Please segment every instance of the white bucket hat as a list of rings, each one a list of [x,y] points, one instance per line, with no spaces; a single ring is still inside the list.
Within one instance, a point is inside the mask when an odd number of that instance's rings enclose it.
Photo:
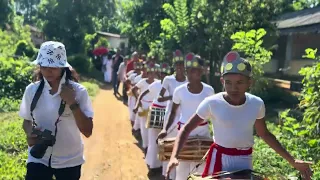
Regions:
[[[67,57],[65,47],[63,43],[52,41],[46,41],[48,42],[44,42],[41,46],[36,60],[32,62],[34,63],[33,64],[39,65],[43,67],[49,67],[60,68],[71,67],[69,63],[67,61]]]

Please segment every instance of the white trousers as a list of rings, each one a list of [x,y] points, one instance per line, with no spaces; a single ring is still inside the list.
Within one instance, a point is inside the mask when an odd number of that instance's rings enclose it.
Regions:
[[[135,116],[136,116],[133,112],[134,106],[135,108],[136,98],[133,96],[128,96],[128,105],[129,113],[129,117],[131,121],[135,121]]]
[[[148,146],[148,129],[146,127],[146,123],[147,117],[142,117],[138,116],[138,120],[140,124],[140,131],[142,139],[142,146],[143,148],[147,148]]]
[[[222,155],[222,171],[235,171],[247,169],[253,169],[252,160],[252,155],[235,156],[231,156],[223,154]],[[215,149],[214,149],[212,154],[211,163],[210,161],[209,175],[213,174],[214,167],[216,154],[217,150]]]
[[[161,167],[162,164],[158,157],[158,147],[156,141],[157,137],[161,130],[152,128],[149,128],[148,131],[148,149],[147,154],[145,159],[147,164],[148,164],[150,168],[157,168]]]
[[[180,161],[179,160],[179,164],[176,168],[176,180],[186,180],[191,173],[198,173],[202,174],[203,171],[205,166],[205,160],[197,169],[196,166],[201,162],[199,162]],[[196,128],[190,133],[189,137],[195,136],[210,137],[210,133],[208,124],[201,126],[199,126]]]
[[[167,138],[171,138],[176,137],[178,132],[177,128],[176,123],[174,123],[176,122],[178,118],[177,117],[175,121],[172,125],[169,129],[168,132],[166,139]],[[162,164],[162,175],[165,176],[166,174],[167,167],[169,162],[167,161],[163,161]],[[172,171],[171,169],[170,175],[170,179],[175,179],[176,175],[176,169],[175,167]]]
[[[197,168],[195,167],[200,163],[198,162],[193,162],[179,161],[179,165],[176,168],[176,180],[187,180],[188,176],[192,173],[200,173],[200,175],[203,171],[205,166],[205,162],[203,163]]]
[[[108,70],[104,72],[104,78],[105,82],[111,82],[112,80],[112,71],[110,70]]]

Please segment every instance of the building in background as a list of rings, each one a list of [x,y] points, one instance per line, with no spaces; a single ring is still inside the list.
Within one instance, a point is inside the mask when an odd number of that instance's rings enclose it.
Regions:
[[[129,38],[125,36],[119,34],[115,34],[111,33],[98,31],[97,33],[100,37],[101,36],[105,37],[108,41],[110,45],[109,49],[112,48],[118,48],[122,49],[122,50],[125,55],[128,49],[129,43]]]
[[[31,39],[32,41],[35,46],[35,47],[39,48],[44,41],[45,41],[45,37],[44,33],[37,28],[33,26],[29,25],[31,33]]]
[[[277,43],[279,48],[274,52],[273,58],[265,67],[265,72],[271,74],[277,74],[279,78],[283,78],[280,76],[299,76],[299,70],[303,67],[310,65],[315,61],[308,59],[301,58],[305,53],[305,49],[310,48],[314,49],[317,48],[320,50],[320,7],[311,8],[303,10],[284,14],[277,19],[276,24],[279,31],[280,36]]]

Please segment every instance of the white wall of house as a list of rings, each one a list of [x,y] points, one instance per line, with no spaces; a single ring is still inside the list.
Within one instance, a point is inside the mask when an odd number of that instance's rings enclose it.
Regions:
[[[121,43],[124,43],[126,48],[127,47],[128,47],[129,40],[127,39],[129,38],[121,38],[117,37],[105,36],[105,38],[107,38],[111,48],[119,48]]]

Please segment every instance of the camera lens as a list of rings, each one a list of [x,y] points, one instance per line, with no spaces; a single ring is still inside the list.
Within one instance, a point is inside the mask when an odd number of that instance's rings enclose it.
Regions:
[[[43,158],[44,154],[45,154],[48,147],[46,144],[37,144],[35,145],[31,148],[30,153],[33,157],[39,159]]]

